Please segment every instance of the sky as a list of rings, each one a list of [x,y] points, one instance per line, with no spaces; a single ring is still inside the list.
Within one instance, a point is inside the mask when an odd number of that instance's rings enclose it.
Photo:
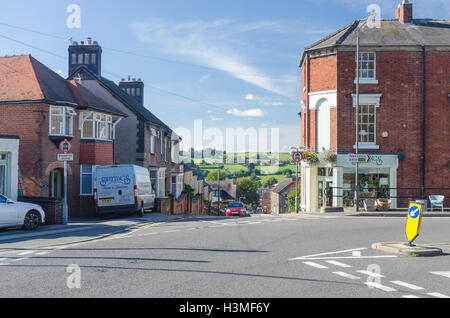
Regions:
[[[277,142],[271,143],[273,152],[288,151],[290,146],[298,146],[300,142],[300,92],[301,80],[299,62],[304,48],[355,20],[366,17],[369,4],[380,5],[382,18],[394,18],[394,12],[400,0],[185,0],[138,0],[132,1],[102,0],[19,0],[11,1],[1,0],[0,25],[0,55],[30,54],[63,77],[67,76],[67,50],[70,38],[79,42],[90,37],[99,42],[103,49],[102,62],[102,75],[116,82],[129,75],[133,78],[142,78],[145,84],[145,106],[174,130],[185,133],[183,147],[198,146],[226,147],[226,129],[256,130],[261,137],[266,130]],[[415,18],[450,18],[450,0],[413,0]],[[79,28],[67,23],[74,11],[67,10],[72,5],[77,5],[80,10]]]

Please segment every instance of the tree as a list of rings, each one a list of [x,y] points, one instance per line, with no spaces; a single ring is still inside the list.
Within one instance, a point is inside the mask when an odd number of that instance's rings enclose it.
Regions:
[[[290,169],[286,169],[284,170],[283,170],[282,174],[287,177],[292,177],[293,173],[294,174],[292,170]]]
[[[240,178],[242,179],[238,179],[237,186],[237,194],[238,200],[241,198],[244,204],[256,206],[259,204],[259,200],[258,187],[257,182],[253,181],[248,178]]]
[[[218,181],[218,170],[214,171],[209,172],[209,173],[206,179],[208,181]],[[222,181],[227,179],[228,175],[225,171],[221,170],[220,171],[220,180]]]
[[[296,193],[296,191],[295,190],[291,192],[290,192],[288,196],[289,206],[289,211],[290,213],[295,212]],[[301,191],[299,185],[298,191],[299,197],[299,201],[300,201]],[[300,202],[298,203],[300,204]]]
[[[272,177],[269,178],[264,181],[263,186],[267,188],[271,187],[276,184],[278,183],[278,182],[277,178],[276,178],[272,176]]]

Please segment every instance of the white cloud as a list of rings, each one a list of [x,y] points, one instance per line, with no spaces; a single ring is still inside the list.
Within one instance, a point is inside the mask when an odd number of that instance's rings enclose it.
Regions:
[[[223,118],[217,117],[213,115],[211,115],[209,116],[210,120],[215,121],[219,121],[223,120]]]
[[[150,44],[169,54],[182,56],[197,64],[225,72],[236,78],[266,90],[286,97],[295,98],[298,84],[298,77],[290,75],[274,76],[251,64],[248,60],[254,60],[256,52],[254,47],[249,53],[248,48],[250,44],[248,37],[242,38],[242,34],[252,32],[259,32],[265,35],[282,33],[287,32],[296,34],[307,33],[315,28],[300,28],[301,23],[297,21],[262,21],[250,23],[239,23],[223,19],[210,21],[197,20],[175,23],[164,23],[154,22],[148,23],[134,22],[131,26],[140,41]],[[255,33],[255,38],[262,38]]]
[[[266,114],[260,109],[241,110],[235,108],[231,110],[226,111],[228,112],[227,113],[234,116],[243,117],[262,117]]]
[[[244,98],[247,100],[252,101],[250,100],[255,100],[255,96],[253,94],[249,94]]]

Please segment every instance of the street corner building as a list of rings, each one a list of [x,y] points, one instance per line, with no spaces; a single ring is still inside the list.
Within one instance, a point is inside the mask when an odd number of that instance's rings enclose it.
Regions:
[[[446,195],[446,205],[450,205],[450,128],[450,20],[428,19],[414,19],[413,4],[404,0],[395,11],[396,19],[383,19],[377,23],[364,20],[357,20],[323,39],[304,49],[300,64],[302,74],[301,99],[301,144],[311,151],[317,160],[304,160],[302,164],[302,193],[301,208],[305,211],[318,211],[329,208],[346,208],[354,206],[356,163],[348,156],[355,153],[358,141],[359,153],[367,156],[359,165],[359,176],[362,199],[388,198],[392,208],[405,208],[411,200],[425,199],[430,195]],[[356,72],[358,31],[360,42],[358,77]],[[325,156],[329,151],[334,152],[337,156]],[[359,77],[359,95],[355,88]],[[355,132],[358,119],[359,132]],[[359,118],[355,119],[358,106]]]

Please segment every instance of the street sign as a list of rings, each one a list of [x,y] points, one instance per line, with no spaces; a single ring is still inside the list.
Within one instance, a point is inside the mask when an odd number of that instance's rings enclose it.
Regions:
[[[74,156],[73,153],[66,153],[64,154],[58,154],[57,156],[57,160],[60,161],[72,161],[74,160]]]
[[[292,157],[294,161],[294,162],[298,163],[302,161],[303,159],[303,154],[300,152],[297,152],[293,153]]]
[[[360,154],[349,154],[349,162],[353,164],[360,163],[368,163],[370,158],[368,155]]]
[[[72,143],[66,139],[67,140],[62,141],[59,145],[59,149],[63,152],[65,153],[69,153],[71,151],[72,147]]]
[[[406,235],[408,240],[410,244],[419,236],[421,227],[421,223],[423,215],[423,209],[424,205],[420,203],[411,203],[409,207],[408,214],[408,218],[406,228]]]

